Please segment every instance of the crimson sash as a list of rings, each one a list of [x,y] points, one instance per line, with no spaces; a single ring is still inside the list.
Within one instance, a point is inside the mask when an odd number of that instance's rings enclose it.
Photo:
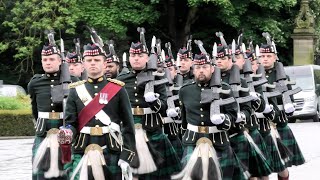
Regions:
[[[79,122],[78,129],[79,131],[96,115],[99,111],[103,109],[103,107],[107,104],[101,104],[99,103],[100,93],[106,93],[108,94],[107,98],[108,102],[117,94],[122,87],[123,86],[118,85],[114,83],[108,83],[91,101],[91,102],[81,110],[78,116],[78,124]]]

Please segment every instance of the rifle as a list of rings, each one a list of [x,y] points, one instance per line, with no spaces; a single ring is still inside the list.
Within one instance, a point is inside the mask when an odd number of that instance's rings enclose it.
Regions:
[[[223,99],[220,97],[222,93],[223,94],[230,94],[231,91],[229,90],[223,90],[221,86],[221,73],[219,68],[218,67],[214,67],[214,71],[209,84],[211,88],[209,89],[204,89],[201,93],[201,103],[210,103],[210,116],[216,114],[221,114],[220,107],[235,102],[235,99],[232,97],[227,98]]]
[[[77,39],[73,39],[75,40],[73,41],[75,45],[75,51],[77,55],[79,60],[82,62],[82,58],[80,48],[80,40],[79,38],[75,38]],[[86,80],[88,77],[88,75],[85,69],[84,69],[82,73],[81,74],[81,78],[82,80]]]
[[[299,87],[295,88],[296,89],[289,90],[287,85],[293,85],[296,83],[293,81],[288,81],[284,70],[283,64],[280,62],[275,62],[276,76],[276,86],[275,90],[281,93],[282,93],[282,98],[283,104],[293,103],[292,102],[290,96],[299,92],[303,90]]]
[[[122,58],[123,68],[122,69],[122,73],[126,73],[130,71],[129,70],[127,66],[127,65],[126,61],[127,62],[126,58],[127,60],[126,52],[124,52]]]

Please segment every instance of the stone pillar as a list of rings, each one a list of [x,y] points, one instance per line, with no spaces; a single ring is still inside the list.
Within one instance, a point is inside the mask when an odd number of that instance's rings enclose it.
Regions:
[[[299,65],[314,64],[315,49],[315,45],[317,40],[317,38],[315,34],[314,23],[314,17],[311,13],[309,6],[309,1],[307,0],[302,0],[301,5],[300,11],[295,20],[296,26],[292,35],[290,36],[293,40],[294,46],[293,44],[294,49],[293,51],[294,65]]]

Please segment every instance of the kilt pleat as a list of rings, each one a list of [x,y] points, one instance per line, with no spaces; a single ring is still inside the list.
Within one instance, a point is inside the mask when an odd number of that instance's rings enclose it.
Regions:
[[[288,125],[284,125],[286,126],[277,126],[277,129],[283,143],[290,151],[292,154],[293,155],[286,164],[287,167],[289,167],[293,165],[297,166],[305,163],[305,160],[303,155],[295,138],[293,133]]]

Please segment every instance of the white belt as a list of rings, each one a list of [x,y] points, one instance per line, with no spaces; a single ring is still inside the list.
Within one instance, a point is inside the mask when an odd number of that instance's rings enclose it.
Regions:
[[[138,108],[132,108],[132,114],[135,115],[140,115],[151,114],[155,112],[149,108],[140,108],[136,107]]]
[[[182,120],[174,120],[170,117],[163,117],[164,123],[165,124],[170,123],[174,123],[181,124],[182,122]]]
[[[282,105],[277,105],[278,109],[280,110],[284,110],[284,106]]]
[[[102,134],[110,133],[110,131],[116,132],[120,132],[120,126],[118,124],[112,123],[108,126],[99,127],[99,126],[94,127],[84,126],[81,130],[80,132],[86,134],[92,134],[92,129],[95,128],[101,128],[102,130]]]
[[[262,113],[258,113],[256,112],[255,114],[257,118],[265,118],[264,114]]]
[[[63,112],[38,112],[38,116],[39,118],[50,119],[63,119]]]
[[[223,132],[223,130],[218,130],[216,126],[197,126],[190,124],[188,124],[187,126],[187,130],[188,129],[195,132],[202,133],[210,134],[214,133]]]

